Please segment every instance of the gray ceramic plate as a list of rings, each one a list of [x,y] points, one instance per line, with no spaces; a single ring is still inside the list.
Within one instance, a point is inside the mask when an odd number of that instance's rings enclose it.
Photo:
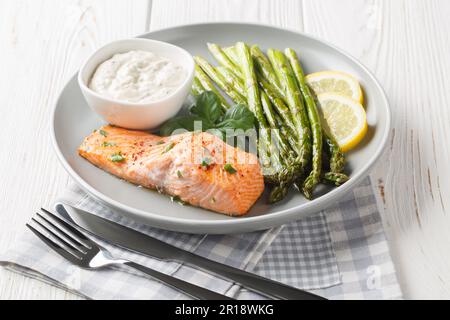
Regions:
[[[348,164],[346,169],[352,178],[340,188],[320,187],[314,201],[306,201],[298,192],[292,191],[286,200],[276,205],[267,205],[266,194],[255,204],[248,215],[237,218],[229,217],[199,208],[172,203],[169,197],[150,190],[139,188],[115,177],[97,168],[79,156],[76,150],[83,138],[101,125],[102,121],[89,109],[81,93],[75,77],[64,88],[55,107],[52,124],[52,132],[56,151],[59,159],[72,178],[89,194],[126,216],[152,226],[170,230],[192,233],[211,233],[220,234],[251,231],[270,228],[313,214],[335,203],[351,190],[366,175],[382,153],[388,139],[390,128],[390,112],[388,102],[382,89],[372,74],[356,60],[340,50],[322,41],[300,33],[262,25],[223,23],[213,23],[182,26],[153,32],[140,36],[172,43],[184,48],[193,54],[199,54],[213,61],[206,48],[206,42],[214,42],[223,45],[229,45],[239,41],[259,44],[262,49],[291,47],[298,51],[306,73],[325,70],[339,70],[351,73],[359,79],[364,89],[369,132],[359,147],[348,154]]]

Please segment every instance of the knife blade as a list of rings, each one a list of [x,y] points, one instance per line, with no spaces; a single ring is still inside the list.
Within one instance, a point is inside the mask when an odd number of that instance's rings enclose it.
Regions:
[[[245,287],[253,291],[270,298],[279,299],[310,300],[325,300],[325,298],[310,293],[261,276],[214,261],[176,247],[127,227],[85,211],[60,202],[57,206],[57,211],[61,213],[65,212],[67,217],[71,219],[73,223],[92,234],[114,245],[161,260],[168,261],[175,261],[213,273],[222,278],[227,279],[240,284]]]

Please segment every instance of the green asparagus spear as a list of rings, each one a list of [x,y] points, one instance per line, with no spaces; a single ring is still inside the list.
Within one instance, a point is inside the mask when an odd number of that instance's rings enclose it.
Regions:
[[[269,203],[273,204],[282,200],[285,198],[289,190],[289,186],[283,183],[279,185],[275,185],[272,189],[269,195]]]
[[[266,80],[257,72],[257,79],[261,89],[265,91],[273,105],[276,107],[278,113],[281,114],[291,128],[295,131],[295,125],[292,120],[290,116],[290,112],[289,108],[285,105],[282,92]],[[232,47],[228,47],[223,49],[223,51],[228,58],[233,61],[233,65],[228,64],[232,69],[221,67],[217,67],[217,69],[222,68],[221,72],[231,80],[233,79],[237,85],[235,86],[238,91],[243,87],[243,83],[241,71],[239,69],[239,61],[237,61],[236,50],[234,46]],[[268,73],[272,72],[272,74],[269,78],[278,80],[273,72],[272,68],[269,61],[267,59],[261,51],[261,53],[268,64],[269,62],[270,69],[267,65],[265,69],[266,69]],[[234,72],[234,76],[232,75]]]
[[[294,50],[290,48],[285,48],[285,54],[289,61],[304,99],[311,128],[313,145],[312,146],[312,170],[309,175],[305,180],[302,187],[302,191],[308,199],[312,199],[312,193],[315,187],[320,181],[322,165],[322,128],[318,111],[314,99],[311,94],[309,87],[307,85],[301,65]]]
[[[295,135],[291,133],[289,128],[285,124],[282,119],[277,113],[274,116],[277,128],[279,128],[281,135],[285,137],[289,144],[291,148],[294,152],[298,146],[298,142],[295,138]],[[271,191],[269,195],[269,203],[275,203],[280,201],[284,199],[288,193],[290,184],[281,183],[281,184],[274,186]],[[298,179],[301,177],[295,177]]]
[[[241,71],[238,66],[240,64],[236,64],[227,56],[219,45],[211,43],[208,43],[207,45],[210,52],[221,65],[227,68],[236,74],[236,76],[240,76],[242,77]]]
[[[245,97],[246,96],[246,92],[241,78],[240,78],[233,72],[229,69],[225,67],[221,66],[219,66],[215,67],[216,71],[220,73],[227,83],[230,86],[234,87],[241,95]]]
[[[262,108],[267,120],[269,127],[274,130],[271,131],[272,135],[273,135],[272,140],[272,146],[275,142],[277,145],[272,147],[278,147],[278,149],[272,152],[280,152],[281,158],[282,156],[283,161],[286,165],[290,165],[294,162],[295,156],[294,152],[291,149],[288,142],[287,143],[286,137],[283,136],[278,129],[276,121],[276,115],[271,107],[271,104],[269,99],[265,92],[261,91],[261,100]]]
[[[247,91],[247,99],[250,109],[254,110],[257,119],[264,129],[271,129],[264,115],[263,111],[264,109],[268,110],[271,108],[270,101],[265,94],[260,94],[257,82],[255,70],[248,46],[241,42],[236,44],[236,51],[241,63],[241,71],[244,78],[245,87]],[[276,135],[270,140],[265,142],[269,147],[270,152],[273,165],[278,171],[278,181],[286,183],[294,179],[292,177],[293,172],[291,168],[289,168],[289,158],[285,159],[281,158],[276,146],[272,141],[276,141],[277,144],[281,144],[286,152],[288,152],[285,144],[280,138],[279,132],[272,132]],[[259,96],[261,100],[257,100]]]
[[[280,201],[284,199],[288,192],[289,187],[296,178],[295,156],[291,154],[293,150],[290,150],[289,146],[280,134],[280,131],[276,130],[272,130],[272,134],[277,133],[278,144],[280,150],[280,154],[282,158],[278,160],[284,162],[278,167],[279,173],[279,177],[276,182],[269,195],[269,203],[275,203]]]
[[[293,129],[295,130],[295,126],[292,121],[289,108],[284,104],[283,99],[279,97],[279,93],[275,92],[275,89],[256,72],[260,87],[264,90],[261,90],[261,99],[264,113],[271,127],[278,130],[272,131],[273,142],[277,144],[278,148],[274,151],[272,149],[272,153],[279,150],[284,161],[281,165],[284,171],[280,174],[287,180],[285,184],[289,184],[288,181],[294,180],[303,173],[301,159],[295,156],[298,151],[298,143],[293,141],[296,139],[292,136],[280,135],[279,128],[275,123],[275,117],[278,116],[273,110],[271,102],[276,106],[278,106],[277,111],[282,114],[286,118]],[[278,81],[267,58],[261,53],[267,63],[266,68],[267,72],[272,72],[271,76]],[[229,47],[228,52],[236,53],[235,47]],[[264,89],[262,82],[266,82],[266,88]],[[271,95],[271,100],[268,99],[267,93]]]
[[[269,97],[272,103],[276,107],[278,112],[285,118],[285,114],[290,114],[290,111],[284,103],[284,93],[280,88],[278,79],[275,74],[270,63],[270,62],[257,46],[252,46],[251,53],[254,61],[256,61],[256,65],[259,65],[263,66],[264,74],[261,72],[257,73],[257,79],[262,90],[264,90]],[[238,69],[239,63],[235,47],[233,46],[224,48],[223,51],[228,58],[234,64],[228,64],[232,72],[238,75],[242,79],[240,72]],[[295,126],[291,120],[286,119],[291,127],[295,129]],[[260,66],[259,69],[263,69]]]
[[[341,152],[339,147],[335,139],[324,130],[323,129],[323,134],[325,142],[328,147],[329,159],[330,171],[336,173],[340,173],[343,171],[345,164],[345,157],[343,153]]]
[[[302,162],[302,169],[306,170],[310,160],[312,147],[311,144],[311,132],[307,113],[303,104],[301,97],[301,93],[296,82],[295,76],[284,55],[280,50],[268,49],[268,56],[278,78],[279,79],[287,100],[289,108],[292,114],[292,117],[296,127],[300,149],[300,153],[299,155]]]
[[[279,81],[274,71],[270,62],[264,54],[256,44],[251,47],[251,53],[256,65],[258,70],[262,76],[262,78],[272,85],[273,88],[278,95],[278,96],[282,97],[284,93],[283,92]]]
[[[280,174],[284,179],[276,186],[272,190],[269,196],[269,202],[274,203],[282,200],[286,195],[290,186],[295,180],[299,178],[302,173],[301,169],[299,168],[300,164],[295,151],[291,146],[291,142],[295,146],[298,144],[293,135],[283,134],[283,126],[281,118],[270,108],[270,101],[263,90],[261,93],[263,109],[270,125],[273,128],[272,133],[277,139],[276,143],[281,156],[282,165]]]
[[[204,90],[204,89],[201,84],[199,79],[195,76],[193,82],[191,90],[191,92],[193,95],[197,95],[201,94]]]
[[[349,177],[343,173],[327,172],[322,175],[322,181],[326,183],[335,184],[333,185],[339,186],[343,184],[349,180]]]
[[[197,64],[219,87],[222,90],[228,95],[229,95],[234,102],[240,104],[246,104],[246,98],[240,94],[230,86],[220,73],[218,73],[212,65],[206,60],[199,56],[195,56],[194,59]]]
[[[270,135],[270,131],[264,128],[260,128],[259,133],[259,137],[257,143],[258,151],[258,155],[263,171],[264,178],[266,182],[273,184],[279,183],[279,177],[277,173],[278,168],[278,164],[274,162],[274,158],[270,155],[270,145],[267,143],[271,141]]]
[[[236,52],[236,48],[233,46],[231,47],[227,47],[221,50],[227,57],[219,57],[217,58],[223,61],[227,58],[233,63],[225,63],[229,66],[221,71],[225,76],[225,72],[230,79],[235,79],[236,83],[239,83],[237,89],[239,90],[243,83],[242,75],[241,71],[239,67],[240,63]],[[261,89],[264,90],[269,97],[271,101],[275,106],[278,105],[279,107],[277,111],[285,116],[285,114],[290,114],[290,111],[283,101],[283,94],[280,90],[275,87],[256,72],[257,76],[257,79]],[[261,53],[265,60],[269,65],[265,69],[268,73],[272,72],[269,78],[274,79],[278,82],[278,80],[273,72],[272,68],[269,62],[262,52]],[[215,52],[216,56],[221,48],[215,45],[215,50],[211,52]],[[289,120],[289,124],[295,129],[295,125]],[[234,77],[230,74],[234,73]],[[219,68],[225,68],[223,67],[216,67]]]
[[[202,87],[207,91],[212,91],[220,98],[222,106],[225,110],[230,108],[230,106],[226,99],[219,92],[213,84],[208,77],[198,65],[196,63],[195,68],[195,76],[198,80]]]
[[[253,60],[252,59],[247,45],[242,42],[237,42],[236,47],[237,53],[241,63],[240,65],[244,82],[244,87],[246,88],[248,104],[249,108],[255,113],[255,116],[266,119],[262,113],[261,103],[260,96],[256,74],[254,70]]]
[[[267,94],[270,100],[275,108],[277,112],[282,118],[286,125],[291,129],[293,133],[297,133],[297,127],[293,120],[291,112],[289,108],[285,103],[282,97],[277,94],[274,88],[271,84],[261,77],[259,77],[259,83],[264,92]]]
[[[289,108],[285,104],[282,97],[272,85],[267,81],[261,77],[257,71],[257,79],[259,83],[260,87],[266,94],[272,104],[275,108],[278,114],[282,115],[282,117],[293,132],[297,131],[295,125],[292,120],[291,114]],[[223,50],[230,59],[233,54],[234,56],[234,60],[237,59],[235,47],[228,47]],[[235,81],[236,85],[235,86],[237,90],[243,89],[242,77],[234,76]],[[295,139],[292,134],[288,135],[290,142],[292,148],[297,152],[298,142],[293,143]],[[265,110],[266,115],[274,114],[271,107],[267,111]],[[277,128],[280,128],[282,121],[278,121]],[[238,65],[238,61],[234,61],[235,65]],[[229,74],[231,80],[234,77]],[[278,117],[277,113],[274,115]],[[229,69],[223,68],[227,70]],[[235,74],[238,72],[234,72]]]
[[[258,122],[260,129],[260,138],[259,142],[261,147],[258,149],[268,150],[275,170],[279,171],[282,163],[280,158],[278,152],[273,152],[274,150],[271,142],[270,127],[263,113],[260,93],[258,87],[253,64],[248,47],[245,43],[240,42],[236,44],[236,48],[241,64],[241,71],[246,91],[247,103],[249,108],[254,114]],[[276,180],[280,179],[281,180],[286,178],[282,175],[277,175]]]
[[[299,145],[295,135],[292,131],[290,127],[286,125],[282,118],[277,114],[275,114],[275,118],[277,126],[277,127],[280,131],[281,134],[285,137],[289,144],[292,150],[298,155],[299,151]]]
[[[229,46],[231,47],[227,47],[223,48],[223,51],[232,62],[237,66],[239,66],[240,62],[239,63],[239,59],[237,56],[236,51],[234,46]]]

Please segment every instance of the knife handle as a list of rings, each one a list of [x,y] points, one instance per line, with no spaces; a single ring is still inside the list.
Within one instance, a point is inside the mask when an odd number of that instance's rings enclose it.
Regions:
[[[195,267],[199,267],[206,271],[210,271],[226,279],[234,281],[255,292],[270,298],[286,300],[325,300],[327,299],[300,289],[295,288],[273,280],[245,271],[220,263],[210,260],[194,254],[188,254],[184,257],[183,262]]]
[[[133,268],[142,272],[177,290],[182,292],[194,298],[202,300],[234,300],[231,298],[226,296],[212,291],[198,286],[185,281],[149,268],[130,261],[125,261],[123,264]]]

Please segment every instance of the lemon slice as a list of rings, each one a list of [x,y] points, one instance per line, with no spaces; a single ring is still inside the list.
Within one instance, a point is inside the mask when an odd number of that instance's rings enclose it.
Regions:
[[[307,75],[306,78],[306,82],[317,95],[324,93],[337,93],[351,98],[363,104],[363,95],[361,87],[358,81],[352,76],[348,74],[342,72],[332,71],[325,71],[323,72],[319,72]]]
[[[352,99],[342,95],[333,93],[324,93],[317,96],[323,119],[325,128],[336,140],[342,152],[345,152],[355,147],[364,137],[367,131],[366,113],[362,105],[358,102]]]

